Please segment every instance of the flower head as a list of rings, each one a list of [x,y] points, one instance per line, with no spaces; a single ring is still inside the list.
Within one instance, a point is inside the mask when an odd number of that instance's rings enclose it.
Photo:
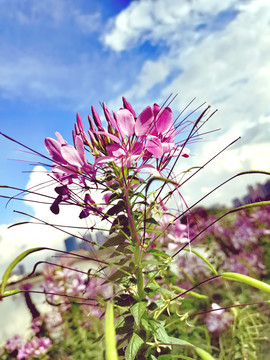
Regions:
[[[39,338],[35,338],[27,343],[19,349],[17,357],[18,360],[23,360],[27,359],[32,356],[36,358],[37,358],[42,354],[46,353],[47,350],[51,347],[52,343],[50,339],[46,337],[43,337]]]

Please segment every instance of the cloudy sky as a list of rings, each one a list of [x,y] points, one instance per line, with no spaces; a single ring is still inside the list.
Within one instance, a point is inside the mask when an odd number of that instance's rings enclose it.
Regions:
[[[269,0],[144,0],[140,1],[114,0],[95,1],[91,0],[0,0],[0,131],[45,154],[44,141],[45,136],[54,137],[55,130],[60,132],[69,142],[77,110],[86,122],[92,104],[100,110],[99,101],[105,101],[110,109],[117,110],[121,105],[122,94],[131,102],[138,113],[146,106],[155,102],[162,104],[171,93],[178,95],[171,105],[176,117],[192,99],[196,98],[190,107],[183,113],[182,118],[202,103],[210,104],[213,110],[219,109],[207,126],[207,130],[221,128],[218,132],[212,133],[191,148],[191,157],[180,161],[178,166],[179,172],[194,166],[201,166],[225,146],[240,136],[240,140],[186,184],[182,191],[187,202],[191,204],[220,183],[241,170],[269,170],[270,102],[270,6]],[[30,208],[15,200],[5,208],[6,200],[1,199],[0,244],[8,250],[0,254],[0,262],[34,244],[39,245],[50,239],[50,245],[55,244],[54,235],[22,227],[6,230],[7,225],[19,217],[11,211],[17,208],[50,220],[47,209],[43,210],[37,205]],[[24,161],[13,161],[7,159],[39,160],[17,150],[19,146],[0,136],[0,183],[24,188],[34,183],[35,176],[29,177],[34,166]],[[207,199],[202,205],[220,204],[231,205],[231,199],[245,195],[247,184],[265,183],[267,177],[250,175],[233,181]],[[8,195],[8,191],[1,189],[0,194]],[[37,181],[43,176],[41,171]],[[7,249],[12,242],[12,250]]]

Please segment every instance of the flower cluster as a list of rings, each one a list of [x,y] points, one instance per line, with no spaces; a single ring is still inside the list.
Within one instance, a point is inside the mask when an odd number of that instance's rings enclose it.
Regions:
[[[7,340],[5,347],[5,349],[11,352],[12,352],[19,349],[22,345],[22,340],[20,335],[16,335],[12,338]]]
[[[168,165],[171,159],[178,156],[189,157],[189,151],[184,145],[189,141],[185,139],[176,142],[176,136],[181,133],[189,125],[175,126],[171,109],[167,107],[163,108],[156,104],[147,107],[137,116],[129,102],[123,97],[123,107],[112,115],[109,111],[105,103],[103,103],[103,112],[108,125],[104,127],[96,110],[92,105],[92,117],[88,116],[89,128],[85,133],[81,118],[78,113],[73,134],[74,146],[68,144],[58,132],[56,135],[57,139],[45,138],[45,145],[53,161],[52,172],[59,185],[54,189],[58,195],[51,207],[52,212],[59,213],[59,203],[64,202],[72,202],[82,207],[81,218],[87,217],[90,213],[101,214],[102,207],[97,206],[95,201],[89,191],[93,183],[104,191],[104,179],[108,188],[113,182],[108,175],[116,166],[123,171],[123,168],[133,169],[135,174],[141,171],[147,171],[155,175],[161,175]],[[85,191],[84,197],[75,193],[69,186],[77,181],[80,188]],[[88,162],[86,153],[91,153],[93,157],[93,163]]]
[[[50,303],[61,304],[59,309],[65,312],[78,297],[77,302],[81,302],[84,301],[87,305],[87,299],[89,304],[86,308],[88,314],[90,310],[96,313],[95,308],[99,294],[102,292],[104,294],[110,292],[108,285],[103,283],[103,281],[97,277],[90,277],[84,272],[75,267],[69,261],[61,261],[61,264],[65,262],[65,265],[53,265],[47,266],[43,269],[44,283],[41,285]]]
[[[209,332],[217,336],[227,327],[232,320],[232,318],[231,314],[227,313],[226,313],[224,309],[220,308],[220,306],[213,302],[212,307],[213,311],[208,313],[206,316],[205,320],[207,328],[208,328]]]
[[[46,337],[42,337],[40,338],[35,338],[32,340],[27,342],[24,346],[19,349],[17,357],[17,360],[23,360],[31,358],[29,357],[37,358],[41,355],[46,353],[49,348],[51,347],[52,343],[50,339]]]

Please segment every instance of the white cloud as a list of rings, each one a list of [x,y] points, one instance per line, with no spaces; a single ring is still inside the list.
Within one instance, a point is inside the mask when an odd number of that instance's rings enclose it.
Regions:
[[[172,44],[176,45],[181,41],[185,41],[184,37],[187,37],[189,31],[194,31],[199,24],[209,22],[209,20],[219,13],[234,5],[236,2],[232,0],[217,2],[214,0],[209,0],[181,1],[181,6],[178,0],[167,0],[166,2],[162,0],[148,0],[133,2],[115,18],[110,21],[107,32],[104,36],[104,43],[116,51],[121,51],[136,45],[147,40],[156,43],[163,41],[167,44]]]
[[[195,166],[202,165],[221,148],[239,136],[243,137],[232,149],[228,150],[215,161],[213,166],[208,166],[202,177],[198,175],[189,185],[185,185],[188,193],[196,194],[196,199],[203,196],[202,186],[217,185],[236,172],[252,169],[269,170],[270,101],[270,4],[264,0],[242,1],[228,1],[220,2],[199,0],[192,2],[188,1],[184,2],[166,1],[166,11],[161,9],[165,2],[159,1],[134,2],[115,19],[104,39],[106,45],[117,51],[124,50],[148,40],[155,44],[162,41],[168,49],[155,60],[146,60],[138,76],[137,82],[128,90],[127,95],[139,102],[147,100],[148,91],[155,85],[160,83],[178,70],[179,74],[173,81],[167,80],[165,87],[156,97],[165,99],[170,93],[180,93],[173,105],[180,111],[195,96],[202,102],[206,100],[219,110],[206,127],[207,130],[221,127],[223,132],[208,136],[205,140],[217,138],[218,142],[211,141],[206,144],[198,143],[193,150],[194,156],[188,162]],[[253,177],[244,177],[225,187],[230,192],[220,190],[211,203],[220,201],[227,204],[231,197],[245,194],[247,184],[253,182]],[[229,14],[232,10],[236,11],[227,23],[215,30],[215,22],[223,20],[220,12],[227,10]],[[147,22],[136,28],[136,21],[145,11]],[[198,31],[198,25],[206,23],[206,31]],[[127,32],[123,32],[125,22],[130,27]]]

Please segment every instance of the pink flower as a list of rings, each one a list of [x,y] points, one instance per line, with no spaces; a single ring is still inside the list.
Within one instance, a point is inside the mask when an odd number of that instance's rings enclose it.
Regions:
[[[80,135],[74,135],[74,142],[75,148],[67,143],[57,131],[56,134],[57,140],[50,138],[45,138],[45,145],[54,162],[53,165],[53,172],[58,179],[67,183],[71,182],[73,178],[80,178],[82,173],[91,178],[93,178],[95,174],[94,166],[88,163],[85,155],[84,144],[82,139]]]
[[[40,355],[46,353],[49,348],[51,347],[52,343],[50,339],[46,337],[42,337],[40,338],[36,338],[26,343],[24,346],[19,349],[17,357],[18,360],[23,360],[27,359],[32,356],[36,358]]]
[[[212,306],[212,310],[216,310],[207,314],[205,319],[206,325],[209,331],[210,332],[216,335],[218,335],[228,326],[232,319],[231,315],[230,314],[225,312],[225,310],[220,308],[220,306],[214,303],[213,302]]]
[[[12,338],[7,340],[5,347],[8,351],[12,352],[22,346],[22,340],[20,336],[21,335],[16,335]]]

